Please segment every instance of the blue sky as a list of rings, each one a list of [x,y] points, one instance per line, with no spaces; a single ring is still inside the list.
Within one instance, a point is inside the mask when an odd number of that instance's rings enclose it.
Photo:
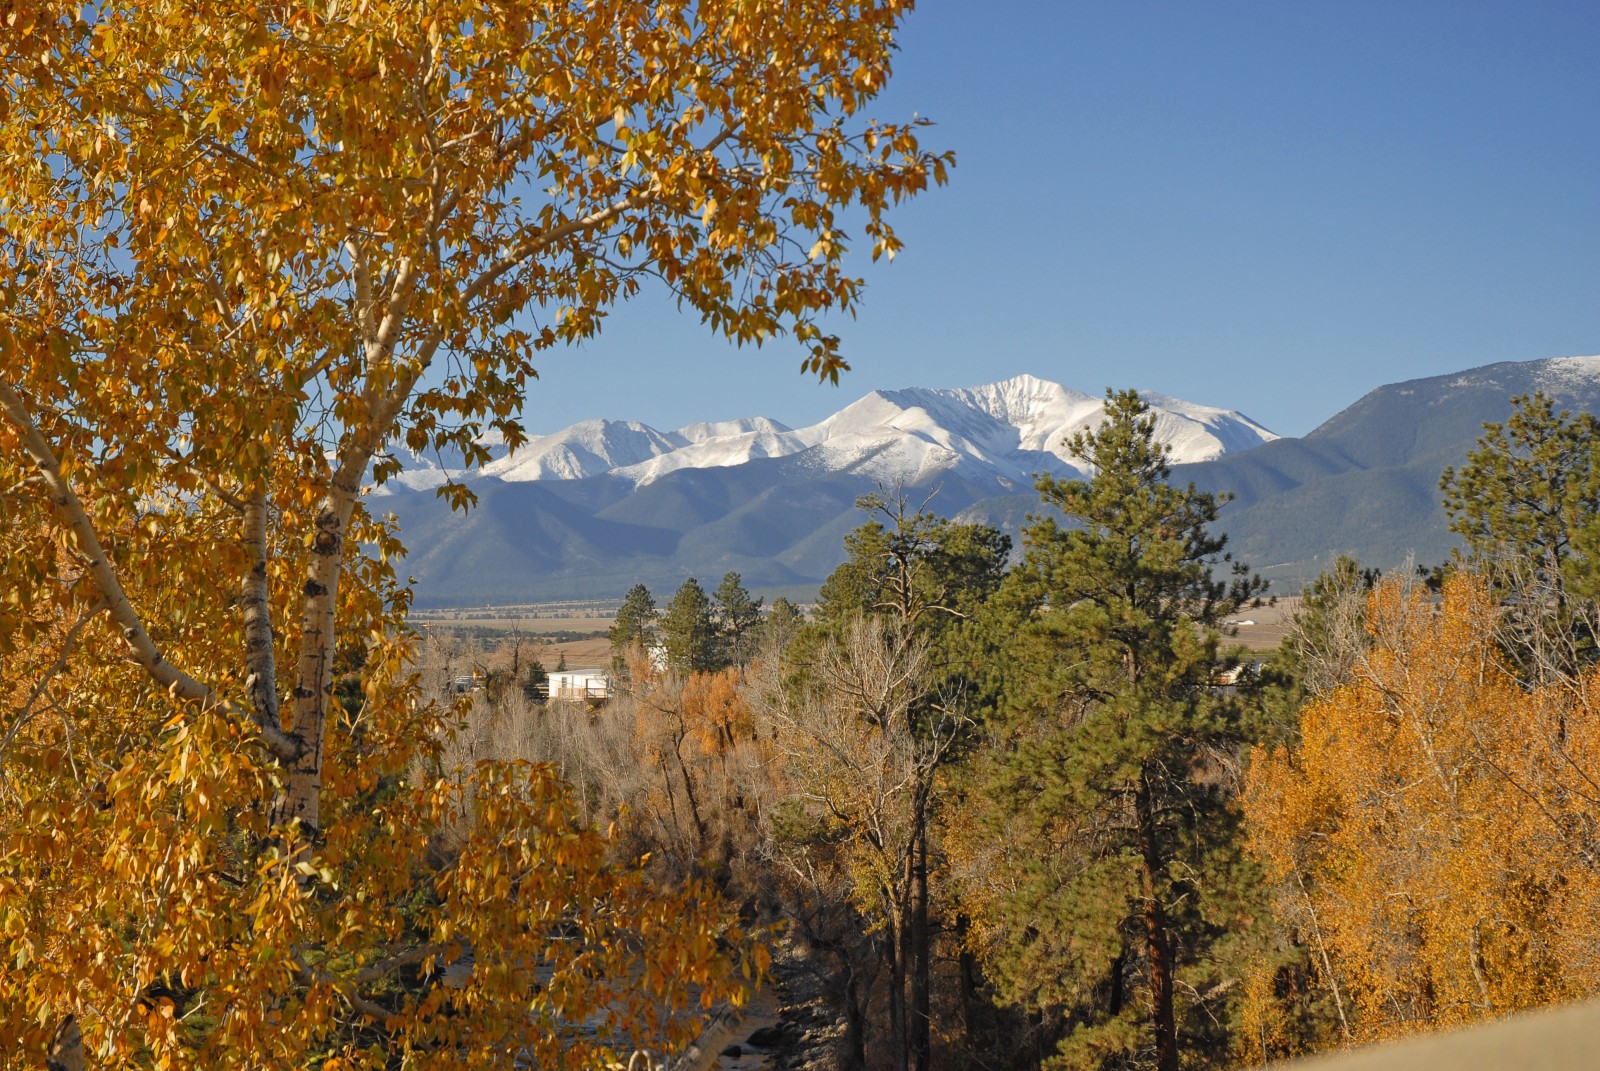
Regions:
[[[861,315],[836,325],[854,369],[833,389],[797,373],[801,352],[790,343],[735,351],[653,292],[613,315],[599,340],[548,356],[524,414],[529,431],[548,432],[589,416],[636,419],[661,427],[763,414],[799,427],[877,388],[972,385],[1028,371],[1089,392],[1131,386],[1239,409],[1281,434],[1303,434],[1377,385],[1505,360],[1600,353],[1600,4],[1589,2],[1050,2],[927,0],[907,19],[893,85],[872,112],[884,120],[923,114],[938,121],[928,141],[959,153],[951,183],[902,209],[895,222],[908,247],[893,263],[871,266]]]

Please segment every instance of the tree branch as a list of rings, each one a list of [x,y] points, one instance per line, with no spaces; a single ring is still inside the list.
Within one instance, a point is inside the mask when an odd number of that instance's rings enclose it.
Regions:
[[[241,601],[245,626],[246,668],[246,685],[257,721],[279,726],[279,703],[271,611],[267,540],[268,512],[266,486],[264,482],[251,492],[244,505],[242,540],[248,556],[248,566],[241,585]]]
[[[22,434],[23,446],[47,487],[56,512],[73,533],[110,612],[137,662],[153,680],[178,698],[217,707],[256,726],[272,755],[290,762],[303,751],[302,743],[283,731],[279,725],[261,721],[167,661],[142,624],[100,542],[90,517],[62,472],[56,456],[22,400],[4,377],[0,374],[0,408]]]
[[[31,691],[16,720],[0,742],[0,758],[4,755],[19,732],[31,720],[33,706],[43,694],[49,683],[67,665],[78,636],[92,619],[108,606],[103,598],[85,611],[69,629],[63,640],[61,652],[54,663],[44,673]]]

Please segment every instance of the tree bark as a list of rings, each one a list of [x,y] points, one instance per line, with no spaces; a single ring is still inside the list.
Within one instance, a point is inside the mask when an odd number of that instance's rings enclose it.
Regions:
[[[892,1047],[891,1065],[901,1071],[908,1071],[908,1042],[906,1016],[906,985],[905,952],[907,933],[904,904],[897,904],[891,911],[891,927],[886,941],[890,969],[889,988],[890,1027]]]
[[[840,956],[846,960],[843,972],[845,976],[843,1008],[845,1016],[845,1029],[841,1044],[840,1062],[842,1071],[867,1071],[865,1043],[867,1013],[862,1003],[859,980],[854,965],[848,962],[848,953]]]
[[[137,664],[155,681],[178,698],[221,709],[256,727],[266,748],[280,760],[292,761],[302,754],[303,746],[276,723],[245,711],[167,661],[146,630],[98,536],[94,523],[62,470],[59,458],[37,425],[22,398],[0,374],[0,408],[22,435],[23,447],[47,487],[55,514],[72,532],[105,603]]]
[[[957,914],[955,924],[955,931],[959,944],[958,965],[960,994],[965,1040],[969,1049],[974,1052],[982,1051],[978,1015],[984,1009],[985,1003],[980,996],[979,970],[976,957],[968,946],[967,938],[971,925],[971,919],[965,914]]]
[[[320,826],[320,802],[327,719],[332,705],[334,663],[337,645],[336,616],[345,537],[360,488],[354,481],[341,484],[342,466],[317,514],[303,593],[303,630],[301,651],[294,693],[292,733],[304,747],[300,757],[287,765],[285,790],[274,815],[275,824],[298,819],[305,837],[314,838]]]
[[[924,806],[917,815],[912,849],[913,855],[910,895],[909,946],[908,964],[910,975],[909,1046],[914,1071],[930,1071],[931,1057],[931,1019],[930,990],[931,986],[928,871],[927,850],[927,818]]]
[[[1172,956],[1168,924],[1160,896],[1161,858],[1152,795],[1147,778],[1141,773],[1136,794],[1137,821],[1142,862],[1142,882],[1145,902],[1143,916],[1148,954],[1152,1009],[1156,1037],[1157,1071],[1178,1071],[1179,1064],[1175,1025]]]
[[[241,604],[245,628],[246,650],[246,688],[257,719],[266,724],[279,725],[279,707],[268,572],[268,507],[266,489],[264,485],[247,496],[242,524],[242,539],[248,556],[249,566],[241,586]]]
[[[62,1022],[56,1032],[46,1062],[47,1071],[86,1071],[87,1066],[84,1053],[81,1032],[74,1015],[68,1015]]]

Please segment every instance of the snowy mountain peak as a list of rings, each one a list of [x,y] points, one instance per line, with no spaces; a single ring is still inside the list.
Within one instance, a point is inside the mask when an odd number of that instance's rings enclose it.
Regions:
[[[705,442],[712,439],[733,437],[753,433],[781,434],[793,431],[788,426],[765,417],[756,417],[730,421],[694,423],[678,429],[674,434],[691,443]]]
[[[1545,361],[1536,378],[1541,388],[1559,390],[1600,382],[1600,356],[1574,356],[1562,358],[1553,358]]]
[[[518,482],[610,476],[641,487],[679,469],[728,467],[765,459],[788,459],[809,471],[830,471],[920,482],[948,471],[1008,488],[1029,483],[1037,472],[1080,475],[1080,464],[1064,445],[1070,436],[1103,420],[1105,400],[1028,374],[985,385],[952,389],[911,388],[873,391],[813,426],[796,429],[764,417],[692,424],[666,433],[635,421],[585,420],[554,433],[532,438],[512,455],[497,458],[475,476],[453,472],[454,477]],[[1270,441],[1277,436],[1239,413],[1146,391],[1142,394],[1155,416],[1157,438],[1169,444],[1174,464],[1205,460]],[[443,482],[444,471],[413,471],[401,478],[406,486],[421,487]]]

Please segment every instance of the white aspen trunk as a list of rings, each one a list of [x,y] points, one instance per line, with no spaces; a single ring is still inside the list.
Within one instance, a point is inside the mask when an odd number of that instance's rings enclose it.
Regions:
[[[279,725],[279,703],[271,612],[267,546],[268,510],[266,490],[264,486],[246,498],[242,527],[242,539],[248,556],[249,566],[241,585],[241,598],[246,640],[246,688],[256,716],[263,724]]]
[[[248,714],[227,699],[167,661],[143,625],[99,539],[92,519],[64,474],[58,459],[20,396],[0,374],[0,409],[22,434],[23,447],[49,490],[51,504],[62,523],[71,530],[108,609],[137,664],[155,681],[177,698],[216,707],[255,725],[269,751],[281,760],[293,760],[301,751],[300,745],[277,724]]]
[[[291,733],[304,747],[299,757],[285,766],[286,782],[274,816],[275,823],[299,820],[305,837],[314,837],[320,826],[320,801],[327,721],[333,699],[333,672],[337,638],[336,613],[345,537],[359,491],[359,485],[345,478],[348,460],[335,476],[330,491],[319,506],[304,586],[302,645],[293,697]]]

